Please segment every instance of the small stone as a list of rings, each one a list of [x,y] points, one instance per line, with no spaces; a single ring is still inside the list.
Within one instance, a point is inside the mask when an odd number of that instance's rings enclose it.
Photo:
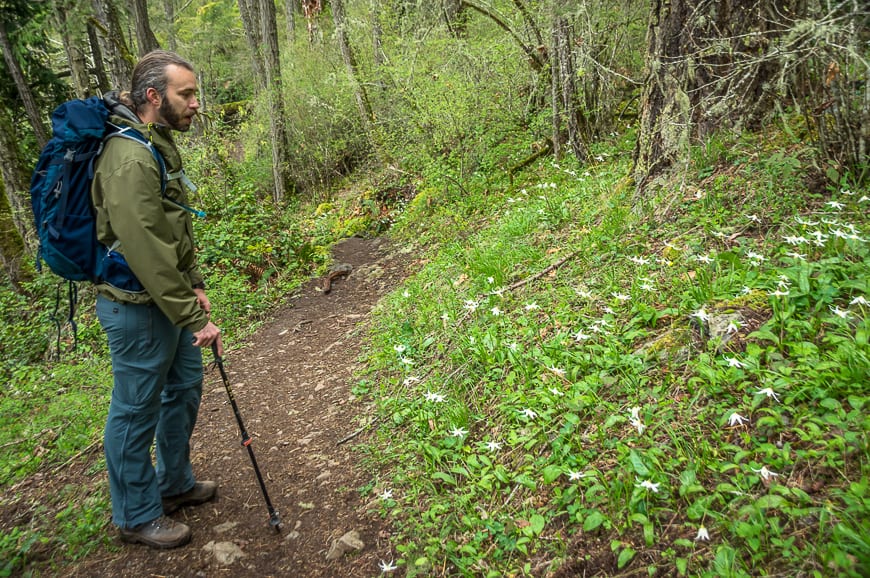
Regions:
[[[236,544],[232,542],[217,542],[211,541],[202,548],[204,550],[214,555],[215,559],[222,565],[228,565],[245,556],[240,547]]]
[[[351,531],[334,541],[329,551],[326,556],[326,560],[335,560],[340,558],[347,553],[354,550],[358,551],[363,549],[365,545],[360,538],[357,531]]]
[[[318,475],[315,479],[315,481],[322,481],[330,477],[331,477],[331,471],[327,470]]]

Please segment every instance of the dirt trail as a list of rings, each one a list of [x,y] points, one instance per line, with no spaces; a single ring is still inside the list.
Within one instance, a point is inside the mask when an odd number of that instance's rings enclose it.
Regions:
[[[138,546],[122,546],[118,552],[99,551],[68,570],[68,576],[211,576],[362,577],[379,575],[378,560],[392,558],[388,541],[389,530],[371,505],[375,494],[361,496],[357,490],[371,479],[357,467],[361,457],[354,447],[365,435],[336,445],[366,421],[366,406],[350,394],[362,347],[359,328],[379,298],[402,281],[406,259],[390,251],[385,241],[351,238],[334,247],[335,262],[351,264],[351,274],[335,279],[328,295],[318,290],[322,280],[311,280],[243,347],[225,353],[225,365],[271,498],[284,524],[281,535],[274,533],[246,451],[240,447],[238,429],[218,372],[208,371],[199,422],[193,440],[193,461],[198,478],[218,480],[220,488],[216,502],[178,512],[172,516],[193,528],[192,544],[179,549],[162,552]],[[325,557],[334,541],[349,531],[357,531],[365,546],[331,561]],[[236,544],[245,557],[223,564],[206,547],[210,542]],[[86,477],[87,464],[74,467],[84,485],[95,483]],[[78,483],[66,476],[65,483]]]

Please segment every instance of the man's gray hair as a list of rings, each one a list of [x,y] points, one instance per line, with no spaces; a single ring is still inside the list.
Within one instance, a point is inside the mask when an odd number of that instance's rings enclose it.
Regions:
[[[175,65],[194,72],[192,64],[180,56],[173,52],[162,50],[154,50],[142,57],[133,70],[131,90],[129,96],[134,110],[138,112],[147,101],[146,93],[149,88],[154,88],[165,99],[168,86],[167,66]]]

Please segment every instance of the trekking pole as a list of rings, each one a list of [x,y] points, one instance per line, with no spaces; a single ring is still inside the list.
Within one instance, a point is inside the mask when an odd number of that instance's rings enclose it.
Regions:
[[[226,373],[223,364],[222,358],[218,353],[217,343],[213,343],[212,348],[213,354],[227,393],[240,430],[242,439],[240,445],[246,447],[250,458],[262,493],[269,513],[270,518],[269,522],[276,532],[280,532],[281,528],[281,522],[277,511],[273,506],[270,499],[261,473],[256,460],[251,444],[252,440],[245,428]]]

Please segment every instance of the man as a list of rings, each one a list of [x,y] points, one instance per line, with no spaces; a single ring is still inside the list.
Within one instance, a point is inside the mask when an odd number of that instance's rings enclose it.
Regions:
[[[187,131],[198,109],[196,77],[191,64],[172,52],[154,51],[144,56],[133,71],[131,92],[120,96],[116,92],[105,97],[114,110],[109,122],[136,129],[160,152],[170,176],[165,192],[161,192],[162,171],[150,148],[129,138],[109,138],[96,164],[92,192],[97,218],[97,237],[125,261],[143,289],[138,291],[123,290],[105,283],[98,284],[97,315],[109,341],[114,382],[104,440],[114,522],[119,527],[122,541],[142,543],[155,548],[174,548],[190,541],[190,528],[166,516],[181,507],[203,503],[216,497],[216,482],[196,481],[191,467],[189,443],[201,401],[203,372],[201,348],[216,345],[221,355],[220,329],[209,320],[211,307],[196,263],[191,217],[187,210],[185,188],[180,156],[170,131]],[[156,442],[156,470],[152,462],[150,448]]]

